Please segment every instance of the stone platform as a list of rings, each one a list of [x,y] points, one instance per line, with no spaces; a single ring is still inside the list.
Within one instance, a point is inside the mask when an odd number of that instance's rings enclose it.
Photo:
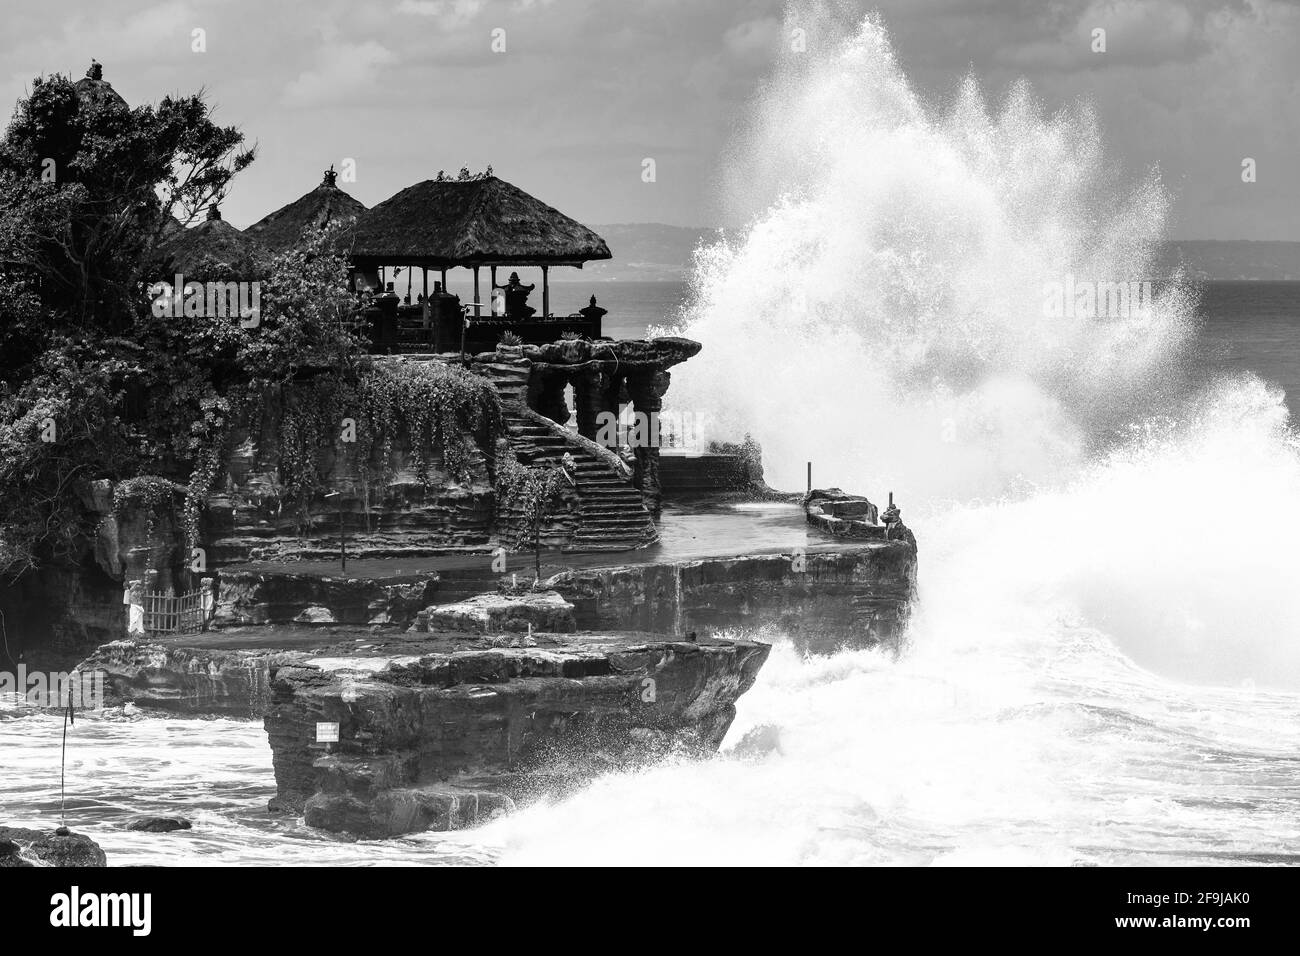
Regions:
[[[278,791],[271,808],[301,814],[310,826],[371,837],[473,825],[538,795],[559,791],[612,769],[630,767],[671,754],[708,754],[718,749],[734,717],[736,701],[752,686],[771,648],[747,635],[777,628],[810,653],[896,642],[915,587],[916,548],[907,540],[865,542],[826,549],[607,566],[577,566],[551,575],[539,591],[496,577],[497,590],[467,594],[447,586],[455,567],[360,565],[365,575],[312,574],[304,563],[219,573],[216,629],[204,633],[106,643],[80,666],[105,672],[109,698],[181,714],[263,718],[271,746]]]
[[[770,647],[753,641],[677,640],[647,633],[435,632],[298,626],[236,629],[165,641],[121,641],[104,646],[81,666],[106,671],[110,697],[190,715],[263,716],[271,746],[278,792],[271,809],[302,813],[308,825],[370,837],[470,826],[531,797],[573,785],[604,771],[674,754],[715,752],[735,716],[735,701],[753,685]],[[527,598],[560,623],[573,606],[551,594]],[[338,742],[317,741],[320,724],[337,724]]]

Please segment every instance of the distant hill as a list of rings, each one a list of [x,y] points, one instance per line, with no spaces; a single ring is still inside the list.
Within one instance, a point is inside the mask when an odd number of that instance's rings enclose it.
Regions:
[[[656,223],[623,223],[591,226],[609,243],[614,258],[610,261],[589,263],[584,270],[584,279],[600,281],[681,281],[688,271],[692,252],[704,240],[712,241],[719,234],[717,229],[680,227]],[[1300,242],[1235,240],[1175,240],[1164,243],[1158,261],[1158,274],[1165,275],[1180,261],[1186,265],[1189,277],[1206,279],[1271,280],[1300,280]]]
[[[708,228],[687,228],[654,223],[591,225],[608,244],[613,256],[612,260],[588,263],[583,270],[586,278],[601,281],[679,281],[685,277],[694,250],[702,240],[716,238],[719,230]]]

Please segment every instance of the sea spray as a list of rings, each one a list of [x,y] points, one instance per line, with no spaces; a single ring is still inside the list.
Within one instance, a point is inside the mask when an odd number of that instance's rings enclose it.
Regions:
[[[749,432],[761,443],[769,484],[801,488],[801,463],[813,459],[834,483],[899,488],[911,503],[935,497],[996,494],[1066,475],[1141,402],[1148,402],[1178,377],[1176,359],[1190,332],[1194,295],[1177,283],[1164,282],[1143,309],[1103,318],[1048,314],[1043,291],[1054,283],[1101,285],[1152,279],[1153,253],[1164,226],[1167,198],[1153,170],[1123,190],[1103,154],[1097,120],[1085,105],[1048,115],[1024,84],[1015,85],[998,108],[988,107],[974,78],[967,79],[948,110],[929,109],[909,87],[878,18],[842,35],[810,9],[794,8],[787,25],[816,26],[807,53],[788,52],[731,156],[727,175],[739,214],[758,207],[745,228],[697,254],[692,296],[679,331],[704,343],[704,352],[675,372],[670,407],[705,412],[722,440]]]
[[[1168,275],[1140,315],[1044,316],[1042,291],[1049,282],[1148,280],[1168,201],[1154,173],[1123,190],[1103,158],[1098,125],[1086,107],[1045,116],[1023,84],[991,111],[970,80],[947,112],[929,111],[906,84],[878,19],[844,36],[810,8],[798,7],[786,19],[808,30],[806,54],[788,57],[730,157],[729,178],[753,213],[746,228],[699,252],[683,333],[704,342],[702,354],[676,371],[669,402],[705,416],[725,439],[749,432],[762,444],[769,483],[801,488],[803,462],[815,459],[827,482],[870,493],[899,490],[922,547],[919,600],[902,657],[862,650],[805,659],[780,640],[753,690],[742,698],[722,756],[608,777],[574,797],[497,822],[482,833],[512,863],[1162,864],[1294,859],[1300,737],[1300,598],[1286,546],[1300,538],[1300,459],[1280,393],[1247,375],[1194,391],[1180,367],[1195,328],[1196,296]],[[751,757],[735,745],[754,727],[775,728],[780,750]]]

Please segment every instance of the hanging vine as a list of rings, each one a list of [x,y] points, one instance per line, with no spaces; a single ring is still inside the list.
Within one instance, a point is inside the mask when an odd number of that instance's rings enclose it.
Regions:
[[[303,508],[326,487],[325,451],[344,454],[348,443],[354,444],[357,476],[368,502],[371,487],[382,488],[395,477],[394,450],[402,444],[407,452],[407,464],[426,488],[445,474],[465,481],[482,447],[491,447],[504,428],[498,396],[490,383],[457,367],[431,362],[382,363],[363,370],[355,380],[321,376],[293,388],[280,422],[280,481],[288,500]]]
[[[175,497],[185,493],[185,488],[163,477],[147,475],[127,479],[116,484],[113,489],[112,510],[113,517],[120,520],[128,510],[134,509],[144,513],[146,533],[152,535],[156,529],[156,519],[159,514],[173,511]]]

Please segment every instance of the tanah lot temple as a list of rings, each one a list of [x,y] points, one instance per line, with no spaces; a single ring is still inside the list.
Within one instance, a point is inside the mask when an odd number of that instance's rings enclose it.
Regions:
[[[380,430],[390,427],[374,409],[345,407],[345,420],[319,413],[322,388],[344,376],[306,358],[293,380],[265,389],[255,414],[232,424],[195,523],[184,488],[146,475],[128,482],[88,481],[82,495],[91,536],[80,564],[37,575],[0,599],[8,621],[24,621],[27,658],[105,673],[110,701],[181,715],[261,719],[266,729],[277,783],[270,810],[299,815],[308,826],[371,837],[473,825],[572,781],[668,755],[717,750],[779,632],[804,653],[898,643],[915,587],[917,548],[891,500],[889,509],[832,488],[783,495],[765,487],[754,448],[728,445],[689,455],[664,454],[658,420],[673,368],[699,353],[700,343],[677,337],[616,340],[603,335],[604,307],[594,296],[575,314],[555,314],[551,293],[552,273],[612,256],[601,236],[489,171],[420,181],[369,209],[341,189],[331,169],[314,189],[242,231],[225,222],[215,206],[202,224],[166,235],[167,267],[194,276],[213,260],[229,263],[293,251],[328,224],[349,259],[350,319],[371,353],[357,364],[398,391],[412,382],[454,394],[458,417],[432,428],[436,444],[392,428],[364,447],[343,438],[354,415]],[[562,473],[554,508],[531,511],[502,490],[502,473]],[[469,270],[473,298],[459,300],[446,286],[452,270]],[[630,416],[643,424],[636,437],[603,426]],[[306,468],[319,480],[295,499],[294,475]],[[518,270],[540,270],[540,282],[522,282]],[[142,480],[167,494],[134,494]]]
[[[547,543],[569,550],[619,550],[651,544],[658,537],[654,520],[662,509],[659,419],[672,368],[699,352],[700,344],[681,338],[616,341],[601,334],[604,309],[593,294],[585,307],[568,315],[553,312],[550,285],[553,269],[581,269],[585,262],[612,258],[600,235],[490,172],[437,177],[407,187],[369,210],[343,190],[332,167],[315,189],[243,230],[241,254],[287,252],[328,222],[342,224],[341,238],[351,263],[350,286],[357,296],[356,322],[377,360],[458,362],[490,381],[501,395],[514,448],[525,464],[558,464],[569,455],[578,503],[565,529],[554,528]],[[673,474],[689,492],[747,486],[752,463],[726,452],[679,457]],[[234,227],[224,226],[185,249],[180,271],[218,241],[230,243]],[[448,291],[448,271],[458,269],[472,273],[472,299],[465,301]],[[491,530],[485,526],[475,536],[467,526],[458,544],[487,543]],[[540,283],[521,283],[519,269],[540,270]],[[186,236],[212,228],[210,221],[185,232]]]

